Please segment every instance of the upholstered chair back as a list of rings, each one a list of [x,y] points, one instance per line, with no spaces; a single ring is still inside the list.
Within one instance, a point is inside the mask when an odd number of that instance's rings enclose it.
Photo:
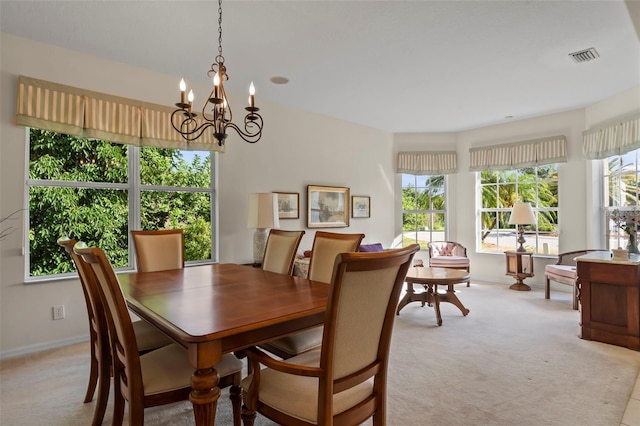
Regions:
[[[309,266],[308,279],[327,283],[331,282],[334,264],[338,254],[357,251],[360,244],[365,235],[363,234],[348,234],[325,232],[319,231],[315,234]]]
[[[145,231],[135,230],[131,232],[136,253],[136,262],[138,272],[151,272],[164,270],[179,269],[184,268],[184,231],[181,229],[174,229],[170,230],[161,230]]]
[[[467,253],[466,248],[456,242],[444,241],[433,241],[428,244],[430,256],[432,257],[445,256],[449,256],[466,257]]]
[[[275,229],[271,229],[269,235],[266,245],[262,266],[262,270],[290,275],[292,271],[297,250],[305,231],[288,231]]]

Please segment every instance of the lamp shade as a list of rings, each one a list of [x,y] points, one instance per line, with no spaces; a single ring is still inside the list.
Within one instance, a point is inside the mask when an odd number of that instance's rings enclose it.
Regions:
[[[519,202],[514,204],[510,217],[509,224],[521,225],[534,224],[536,223],[536,220],[531,204],[527,202]]]
[[[278,228],[279,224],[278,211],[277,194],[273,193],[253,193],[249,195],[248,222],[248,228]]]

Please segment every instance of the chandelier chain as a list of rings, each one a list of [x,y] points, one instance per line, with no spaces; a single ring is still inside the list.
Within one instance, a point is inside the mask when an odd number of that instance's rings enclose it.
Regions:
[[[218,43],[219,41],[218,50],[218,55],[216,59],[218,63],[223,63],[224,59],[222,53],[222,0],[219,0],[219,7],[218,11],[219,15],[218,24]]]

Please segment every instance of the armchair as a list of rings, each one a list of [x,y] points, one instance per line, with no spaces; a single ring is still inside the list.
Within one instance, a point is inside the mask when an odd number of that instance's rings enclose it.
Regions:
[[[577,263],[574,259],[579,256],[581,256],[594,251],[601,251],[603,250],[588,249],[561,253],[558,256],[558,261],[554,264],[545,266],[545,299],[550,299],[550,280],[573,287],[573,309],[578,310],[579,290],[576,284],[577,278],[577,273],[576,269]]]
[[[456,269],[463,269],[470,273],[470,263],[467,254],[466,248],[457,242],[449,241],[433,241],[428,243],[429,259],[429,267],[436,267]],[[468,281],[467,288],[470,285]]]

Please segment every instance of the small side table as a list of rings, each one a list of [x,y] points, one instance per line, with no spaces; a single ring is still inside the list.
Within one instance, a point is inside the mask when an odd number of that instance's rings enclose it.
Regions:
[[[506,259],[506,275],[512,276],[516,278],[517,282],[509,287],[511,289],[521,291],[530,291],[531,287],[523,282],[525,278],[534,276],[533,265],[533,253],[531,252],[505,251]]]

